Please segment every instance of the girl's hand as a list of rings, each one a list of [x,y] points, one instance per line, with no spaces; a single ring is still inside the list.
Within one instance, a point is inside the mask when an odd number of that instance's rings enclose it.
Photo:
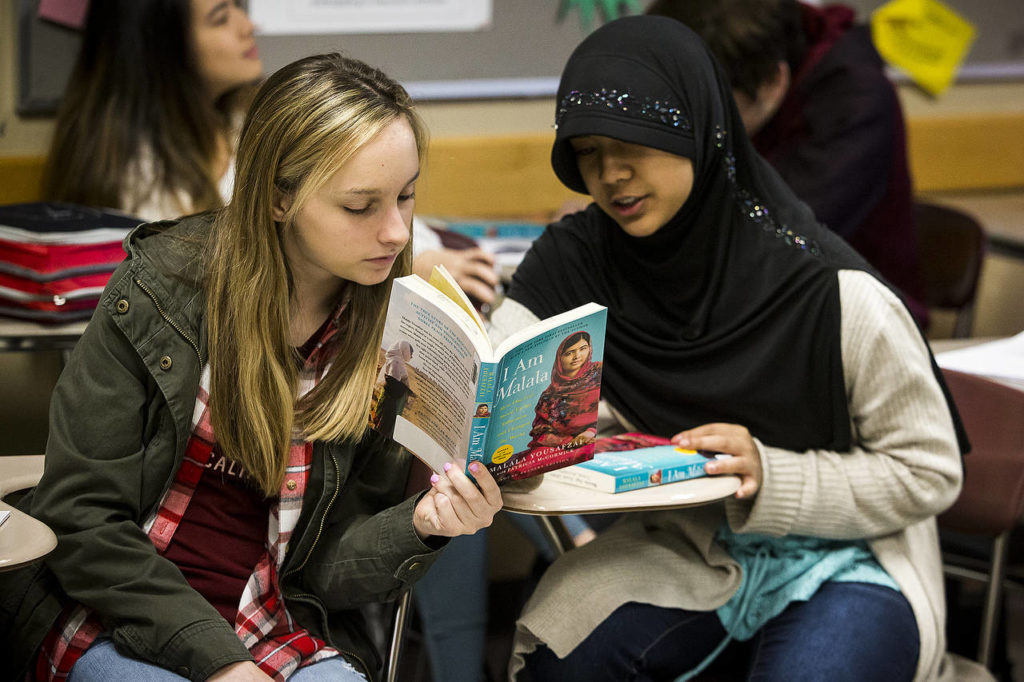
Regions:
[[[755,442],[747,429],[740,425],[720,423],[712,423],[678,433],[670,439],[672,443],[685,448],[718,452],[731,455],[731,457],[709,460],[704,469],[710,475],[725,474],[734,474],[740,476],[741,484],[735,495],[738,498],[749,498],[756,494],[761,485],[763,472],[759,455]]]
[[[498,486],[485,466],[476,461],[469,466],[479,487],[455,464],[445,463],[445,475],[431,475],[432,487],[416,506],[414,517],[414,527],[421,538],[436,535],[451,537],[474,533],[480,529],[490,526],[494,516],[501,508],[502,500]]]
[[[493,303],[496,295],[495,290],[499,283],[499,279],[495,269],[495,259],[493,255],[479,248],[445,249],[424,251],[415,258],[413,265],[413,272],[428,280],[430,273],[435,265],[444,265],[467,295],[473,300],[486,304]]]
[[[264,673],[251,661],[244,661],[230,664],[219,669],[212,675],[208,678],[208,682],[265,682],[272,681],[272,678]]]

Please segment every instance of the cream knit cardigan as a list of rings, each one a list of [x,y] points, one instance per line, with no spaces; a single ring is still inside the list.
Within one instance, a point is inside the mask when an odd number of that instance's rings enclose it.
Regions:
[[[686,510],[629,514],[594,541],[561,557],[547,572],[519,618],[509,677],[522,668],[522,656],[544,641],[558,656],[565,656],[620,605],[632,601],[691,610],[714,610],[728,600],[741,582],[740,568],[712,539],[723,518],[735,532],[808,535],[826,538],[865,538],[883,568],[892,576],[910,603],[919,628],[920,653],[915,680],[993,679],[980,666],[945,654],[943,582],[935,516],[952,504],[960,490],[962,471],[953,425],[942,393],[932,371],[926,346],[907,312],[890,290],[866,272],[839,272],[843,368],[854,442],[851,452],[787,451],[757,442],[763,466],[763,483],[754,500],[735,500]],[[538,319],[523,306],[509,299],[493,313],[491,334],[494,342]]]

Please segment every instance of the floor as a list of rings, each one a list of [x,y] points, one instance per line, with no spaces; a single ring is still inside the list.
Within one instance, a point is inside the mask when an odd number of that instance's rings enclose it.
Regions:
[[[1024,590],[1010,592],[1007,596],[1007,603],[1008,655],[1013,667],[1013,674],[1011,679],[1015,682],[1024,682]]]
[[[999,682],[1024,682],[1024,587],[1006,592],[1006,605],[1005,624],[1007,635],[1004,641],[997,640],[996,651],[993,662],[992,669]],[[960,652],[965,655],[973,658],[973,645],[969,650]],[[980,618],[980,611],[974,615]]]
[[[1024,526],[1018,526],[1010,540],[1007,560],[1009,576],[1004,594],[1004,613],[1000,624],[1004,631],[997,632],[993,657],[990,668],[999,682],[1024,682]],[[947,624],[948,649],[971,659],[976,658],[978,631],[981,622],[985,585],[975,581],[959,581],[946,578],[948,611]],[[972,556],[981,561],[980,567],[984,567],[991,544],[974,536],[965,536],[943,529],[940,533],[944,552],[950,551],[959,556]]]
[[[529,580],[508,580],[492,583],[489,607],[491,625],[488,632],[484,676],[484,682],[504,682],[506,678],[506,668],[511,652],[513,631],[512,626],[516,617],[516,612],[524,601],[526,592],[529,588]],[[464,682],[462,681],[433,681],[430,671],[429,660],[421,639],[416,620],[414,615],[406,641],[400,667],[399,682]]]

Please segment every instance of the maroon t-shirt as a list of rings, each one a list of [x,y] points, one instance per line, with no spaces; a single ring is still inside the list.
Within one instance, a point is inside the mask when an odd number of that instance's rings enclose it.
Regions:
[[[206,468],[164,555],[178,566],[191,586],[202,595],[233,625],[242,593],[257,563],[266,551],[269,512],[272,501],[267,499],[238,464],[226,459],[215,446]]]
[[[223,457],[215,445],[206,468],[164,555],[176,564],[192,587],[203,596],[233,625],[242,593],[258,562],[267,550],[268,521],[272,499],[267,499],[239,465]],[[331,321],[330,317],[304,344],[296,349],[300,358],[308,359]]]

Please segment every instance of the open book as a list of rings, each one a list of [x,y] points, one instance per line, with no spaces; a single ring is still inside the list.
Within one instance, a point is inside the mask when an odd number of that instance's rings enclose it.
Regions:
[[[465,468],[472,461],[482,461],[499,483],[521,479],[591,458],[596,427],[607,310],[594,302],[539,322],[509,337],[493,349],[482,320],[449,273],[442,267],[435,267],[429,283],[414,274],[394,280],[381,346],[380,366],[369,418],[370,424],[399,443],[438,472],[446,462],[457,461]]]

